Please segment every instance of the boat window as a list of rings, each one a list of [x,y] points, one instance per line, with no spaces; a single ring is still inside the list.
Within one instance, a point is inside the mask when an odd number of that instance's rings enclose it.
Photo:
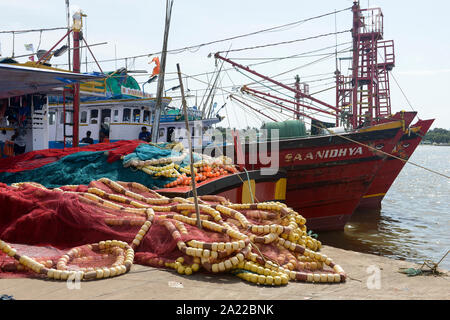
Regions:
[[[175,134],[175,127],[169,127],[167,130],[167,142],[172,142],[174,138]]]
[[[110,123],[111,121],[111,109],[102,109],[101,112],[101,123]]]
[[[81,112],[80,123],[87,123],[87,111],[83,111]]]
[[[66,110],[66,117],[65,119],[66,123],[70,124],[73,123],[73,113],[71,112],[67,112]]]
[[[127,108],[126,108],[124,109],[123,110],[123,116],[122,121],[125,122],[129,122],[131,117],[131,109]]]
[[[150,123],[150,111],[146,110],[145,109],[143,116],[143,122],[146,123]]]
[[[133,122],[140,122],[140,116],[141,110],[139,109],[133,109]]]
[[[49,116],[48,117],[49,121],[49,125],[54,125],[56,121],[56,116],[55,112],[49,112]]]
[[[160,128],[159,131],[159,137],[163,137],[165,133],[165,128]]]
[[[194,136],[201,136],[202,134],[202,125],[198,123],[194,126]]]
[[[115,109],[117,110],[114,110],[113,122],[119,122],[119,110]]]
[[[59,113],[60,117],[59,115],[59,123],[62,124],[64,123],[64,113],[62,109]]]
[[[90,110],[90,120],[91,118],[90,123],[93,124],[97,124],[98,122],[98,115],[99,113],[97,109],[93,109],[95,110]]]

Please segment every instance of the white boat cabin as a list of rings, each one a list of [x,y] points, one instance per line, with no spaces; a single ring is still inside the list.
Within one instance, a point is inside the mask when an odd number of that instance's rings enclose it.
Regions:
[[[146,127],[148,132],[152,131],[153,116],[156,98],[151,98],[141,99],[115,100],[84,102],[80,102],[79,125],[79,139],[86,137],[88,131],[92,132],[90,136],[96,143],[106,141],[114,142],[121,140],[129,140],[138,139],[142,127]],[[71,110],[72,106],[66,104],[66,117],[64,121],[64,105],[50,104],[48,114],[48,132],[49,148],[60,148],[64,146],[64,134],[66,138],[66,147],[71,144],[71,139],[67,137],[72,135],[73,112]],[[185,121],[180,119],[175,115],[161,115],[159,127],[158,142],[169,142],[182,141],[184,145],[188,147],[186,136]],[[198,147],[213,141],[207,132],[211,125],[220,121],[220,117],[211,119],[195,120],[189,121],[193,146]],[[164,99],[163,106],[169,103],[170,99]],[[190,115],[197,110],[190,109]]]

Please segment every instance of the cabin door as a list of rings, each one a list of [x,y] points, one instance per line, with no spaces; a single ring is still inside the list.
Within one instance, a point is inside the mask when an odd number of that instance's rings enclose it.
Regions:
[[[111,115],[111,109],[101,109],[101,114],[100,119],[101,119],[100,123],[99,140],[101,142],[109,142],[110,131]]]
[[[173,142],[175,127],[168,127],[167,132],[167,142]]]

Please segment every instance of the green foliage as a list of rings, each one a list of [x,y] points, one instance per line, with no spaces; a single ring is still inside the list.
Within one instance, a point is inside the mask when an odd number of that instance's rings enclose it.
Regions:
[[[428,131],[423,140],[426,141],[430,141],[433,143],[450,143],[450,131],[442,128],[435,128],[435,129]]]

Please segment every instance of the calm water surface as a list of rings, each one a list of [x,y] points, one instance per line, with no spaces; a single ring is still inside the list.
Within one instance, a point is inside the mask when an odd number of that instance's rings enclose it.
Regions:
[[[381,211],[362,211],[354,213],[350,221],[346,226],[344,231],[334,232],[321,232],[318,237],[324,244],[356,251],[376,254],[387,257],[421,263],[425,260],[432,260],[437,263],[450,248],[450,180],[410,164],[406,164],[387,194],[383,200]],[[430,146],[420,145],[409,160],[415,163],[450,176],[450,146]],[[438,266],[450,271],[450,254]]]

